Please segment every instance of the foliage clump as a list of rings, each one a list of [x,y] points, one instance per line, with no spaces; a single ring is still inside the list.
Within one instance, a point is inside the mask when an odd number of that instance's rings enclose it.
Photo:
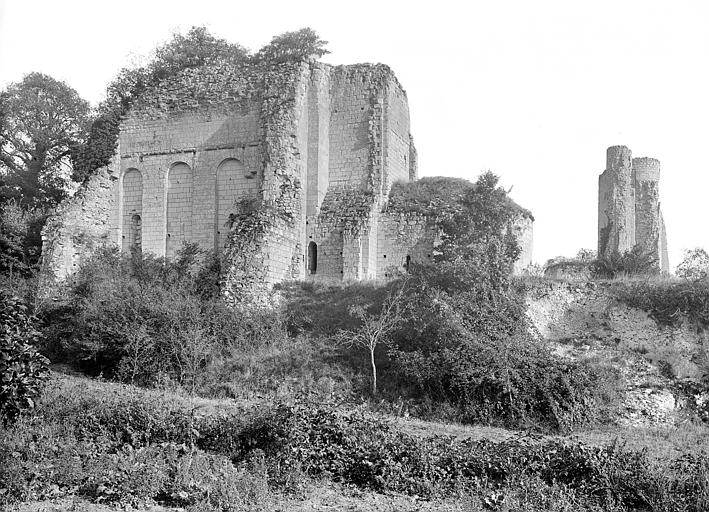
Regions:
[[[28,73],[21,82],[10,84],[5,91],[0,92],[0,203],[12,198],[25,205],[45,208],[54,206],[71,191],[71,153],[84,141],[89,120],[89,104],[79,96],[75,90],[65,83],[42,73]]]
[[[709,275],[709,254],[702,248],[696,248],[689,250],[685,250],[682,261],[677,265],[676,272],[677,276],[688,281],[696,282],[706,280]]]
[[[615,283],[610,289],[618,299],[630,306],[638,308],[648,312],[660,324],[671,326],[679,325],[684,319],[688,320],[691,324],[703,329],[709,326],[709,284],[705,281],[657,281],[645,280],[641,281],[621,282]]]
[[[458,497],[484,510],[519,504],[517,510],[549,511],[554,498],[568,510],[608,511],[665,510],[692,512],[705,511],[709,496],[709,460],[705,451],[657,460],[645,451],[636,451],[617,444],[593,446],[574,440],[543,439],[535,436],[513,437],[501,442],[450,437],[412,435],[359,409],[345,410],[329,402],[305,400],[280,401],[251,412],[232,402],[219,404],[219,411],[209,410],[185,397],[116,386],[84,379],[62,377],[41,397],[36,418],[24,419],[11,428],[1,429],[0,505],[32,499],[46,499],[77,495],[92,501],[139,505],[148,502],[207,511],[275,509],[276,493],[288,493],[310,478],[327,479],[353,486],[359,490],[392,493],[430,499]]]
[[[590,267],[593,275],[600,278],[612,279],[621,276],[640,276],[655,275],[659,273],[659,261],[652,251],[641,244],[637,244],[630,249],[622,253],[616,251],[609,255],[599,257],[596,261],[591,263]]]
[[[533,479],[543,486],[560,485],[575,495],[579,502],[608,510],[640,510],[675,509],[699,512],[709,499],[709,461],[704,453],[680,458],[666,466],[652,462],[647,453],[628,450],[614,444],[601,447],[557,440],[515,439],[499,442],[445,437],[417,438],[399,431],[390,424],[357,411],[341,412],[327,404],[297,402],[278,405],[245,427],[240,434],[242,450],[236,459],[244,459],[254,452],[264,453],[271,479],[277,482],[297,468],[317,478],[326,475],[337,481],[380,492],[397,492],[430,498],[449,495],[463,487],[481,490],[496,488],[522,480]]]
[[[532,337],[526,316],[523,290],[516,288],[511,278],[512,266],[521,252],[512,227],[521,214],[491,173],[485,173],[474,185],[460,180],[431,180],[418,187],[400,189],[396,205],[405,198],[426,215],[433,215],[440,230],[440,240],[432,265],[411,265],[405,299],[404,320],[393,334],[388,353],[399,382],[408,382],[414,396],[436,402],[447,402],[458,410],[458,420],[515,425],[535,425],[562,430],[601,419],[604,409],[614,398],[612,390],[617,378],[613,370],[597,365],[564,361],[553,355],[543,342]]]
[[[17,200],[11,200],[0,205],[0,274],[4,274],[10,277],[17,276],[28,278],[38,269],[42,246],[41,231],[48,215],[47,210],[40,207],[23,207]]]
[[[37,328],[37,319],[30,311],[28,305],[18,298],[0,289],[0,417],[4,423],[13,423],[23,411],[34,408],[36,400],[48,375],[48,360],[38,352],[36,347],[41,340],[41,335]]]
[[[254,60],[258,62],[279,63],[289,61],[296,61],[313,58],[319,58],[331,52],[326,49],[328,42],[321,39],[318,35],[312,28],[307,27],[296,31],[288,32],[274,37],[271,42],[259,50],[254,56]]]
[[[178,383],[193,392],[204,383],[203,377],[211,362],[219,359],[224,350],[247,350],[255,344],[266,343],[281,336],[281,324],[276,313],[243,315],[225,305],[219,294],[220,261],[187,243],[174,260],[139,254],[121,255],[116,249],[100,251],[82,266],[72,278],[68,299],[44,312],[50,323],[48,348],[61,360],[78,362],[81,368],[91,374],[102,374],[136,384],[155,385],[163,381]]]

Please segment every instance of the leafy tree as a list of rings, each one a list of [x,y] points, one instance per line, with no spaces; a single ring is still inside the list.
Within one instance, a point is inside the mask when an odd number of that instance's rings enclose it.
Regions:
[[[38,207],[22,208],[17,200],[13,199],[0,206],[0,273],[11,275],[16,274],[27,277],[38,264],[41,252],[41,230],[47,217],[46,211]]]
[[[519,254],[520,250],[511,228],[514,221],[520,210],[511,201],[504,190],[498,186],[499,178],[489,171],[479,177],[475,185],[467,190],[451,213],[442,218],[439,223],[443,233],[442,244],[438,249],[440,253],[439,260],[452,261],[458,259],[471,260],[483,258],[481,251],[486,252],[491,244],[497,241],[504,246],[504,261],[509,266],[508,273]]]
[[[0,96],[0,175],[3,179],[1,195],[18,198],[25,204],[45,205],[53,206],[66,196],[70,183],[71,149],[84,140],[89,114],[89,104],[79,96],[77,92],[65,83],[40,73],[29,73],[21,82],[12,84]]]
[[[329,43],[321,39],[313,29],[307,27],[296,31],[284,33],[273,38],[269,44],[260,49],[254,57],[255,61],[264,61],[276,63],[290,61],[302,60],[312,58],[319,58],[326,54],[331,53],[324,47]]]
[[[107,86],[107,97],[99,106],[97,115],[92,123],[87,143],[76,150],[74,157],[75,162],[74,179],[81,182],[98,169],[109,164],[110,160],[116,149],[120,122],[134,103],[147,89],[172,76],[186,69],[223,63],[234,63],[245,62],[248,58],[248,51],[243,47],[214,36],[204,27],[193,27],[185,34],[174,34],[170,40],[157,48],[149,63],[145,66],[121,69],[114,80]]]
[[[702,248],[697,247],[693,249],[684,251],[684,255],[682,261],[676,266],[676,275],[689,281],[698,281],[705,280],[709,274],[709,254]]]
[[[150,82],[156,82],[174,75],[185,69],[200,67],[206,65],[225,63],[230,63],[234,64],[246,61],[249,55],[248,50],[241,45],[230,43],[224,39],[218,38],[209,33],[206,27],[193,27],[185,35],[175,34],[171,40],[156,49],[153,60],[147,67]]]

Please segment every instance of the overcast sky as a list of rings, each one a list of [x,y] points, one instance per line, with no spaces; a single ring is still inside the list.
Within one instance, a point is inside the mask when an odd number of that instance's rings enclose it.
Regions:
[[[413,133],[419,154],[421,176],[445,175],[474,179],[485,169],[497,173],[515,200],[535,213],[534,259],[541,263],[557,255],[573,255],[581,248],[596,248],[597,180],[605,165],[605,149],[611,145],[629,145],[634,155],[655,157],[662,161],[661,200],[667,226],[671,267],[678,263],[683,249],[699,246],[709,249],[709,166],[706,155],[709,138],[709,3],[705,0],[572,1],[560,0],[395,2],[382,0],[324,1],[128,1],[111,2],[0,0],[0,88],[34,70],[64,80],[95,104],[118,69],[146,55],[175,31],[184,31],[195,25],[206,25],[214,34],[257,51],[275,35],[310,25],[328,42],[331,53],[322,60],[334,64],[381,62],[390,65],[408,93]]]

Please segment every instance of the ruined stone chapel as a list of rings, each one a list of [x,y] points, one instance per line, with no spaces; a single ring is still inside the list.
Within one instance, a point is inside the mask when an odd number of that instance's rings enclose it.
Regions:
[[[62,280],[99,244],[117,244],[123,251],[140,250],[171,258],[184,242],[193,242],[205,249],[224,251],[227,289],[247,280],[253,286],[268,286],[287,279],[350,280],[386,278],[393,269],[432,258],[436,230],[423,215],[386,212],[387,197],[394,182],[417,180],[417,155],[411,134],[407,94],[387,65],[332,66],[314,61],[267,66],[225,65],[186,70],[142,95],[121,124],[117,150],[110,165],[96,172],[74,197],[64,202],[44,230],[44,265],[47,272]],[[524,251],[518,267],[531,262],[532,218],[521,218],[517,230]]]

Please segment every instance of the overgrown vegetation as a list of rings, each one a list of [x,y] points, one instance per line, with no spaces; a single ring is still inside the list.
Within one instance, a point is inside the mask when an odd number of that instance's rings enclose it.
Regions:
[[[678,325],[685,319],[694,325],[703,329],[709,326],[709,281],[638,280],[616,283],[611,289],[617,298],[630,306],[648,311],[655,320],[664,325]]]
[[[202,377],[207,367],[227,351],[248,351],[256,347],[277,343],[283,333],[278,313],[252,312],[245,315],[228,308],[219,297],[219,261],[192,245],[185,245],[173,261],[142,254],[122,255],[116,250],[104,250],[94,256],[73,276],[67,300],[47,310],[44,315],[49,325],[47,347],[57,360],[78,361],[83,370],[94,375],[100,374],[136,384],[155,385],[161,382],[174,382],[193,391],[204,383]]]
[[[657,275],[659,272],[659,262],[656,256],[651,251],[640,244],[637,244],[629,250],[622,253],[615,252],[607,256],[601,256],[590,264],[592,274],[596,277],[610,279],[621,276],[640,276]]]
[[[15,276],[30,278],[38,269],[42,245],[41,230],[46,220],[48,209],[39,206],[24,207],[16,200],[9,200],[0,205],[0,273],[11,279]]]
[[[614,444],[604,446],[529,437],[497,442],[441,437],[415,437],[360,410],[343,410],[330,403],[295,401],[278,403],[250,413],[233,405],[199,402],[166,395],[65,378],[55,381],[39,404],[38,414],[4,430],[0,454],[0,503],[78,495],[91,501],[139,505],[152,502],[209,511],[273,509],[278,497],[296,490],[311,478],[339,481],[363,491],[392,492],[431,500],[452,499],[472,510],[562,510],[630,511],[634,510],[703,511],[709,503],[709,458],[705,452],[657,460],[642,452]]]
[[[349,393],[351,378],[334,360],[334,347],[303,333],[296,336],[288,336],[284,314],[278,309],[235,310],[223,302],[219,291],[220,261],[188,243],[172,261],[141,254],[121,254],[116,250],[100,251],[87,261],[73,277],[63,300],[45,305],[41,313],[46,324],[44,350],[54,362],[65,362],[90,375],[105,377],[148,387],[182,388],[189,392],[208,396],[249,397],[301,391]]]
[[[436,180],[414,187],[410,194],[403,186],[399,194],[411,200],[416,210],[425,204],[424,212],[437,220],[441,236],[434,265],[413,266],[405,299],[406,312],[400,328],[392,334],[393,341],[388,352],[400,381],[412,383],[414,396],[452,405],[458,410],[458,419],[467,422],[503,423],[509,425],[534,425],[563,430],[601,419],[613,402],[618,377],[610,367],[564,361],[556,357],[538,340],[531,336],[525,312],[523,292],[512,285],[511,274],[512,266],[520,251],[512,228],[520,213],[491,173],[486,173],[474,184],[451,182],[450,198],[440,193],[447,188]]]
[[[37,329],[37,318],[32,315],[27,305],[20,299],[0,289],[0,420],[5,424],[13,423],[23,411],[34,408],[35,402],[48,375],[48,360],[37,351],[36,347],[41,338],[41,334]]]

